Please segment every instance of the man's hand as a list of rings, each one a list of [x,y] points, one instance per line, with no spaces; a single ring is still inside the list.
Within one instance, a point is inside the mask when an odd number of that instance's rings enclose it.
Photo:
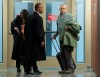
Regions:
[[[65,25],[65,30],[68,31],[68,27],[66,26]]]
[[[16,27],[14,27],[14,31],[15,29],[19,35],[19,29]]]
[[[54,40],[56,38],[53,36],[50,38]]]

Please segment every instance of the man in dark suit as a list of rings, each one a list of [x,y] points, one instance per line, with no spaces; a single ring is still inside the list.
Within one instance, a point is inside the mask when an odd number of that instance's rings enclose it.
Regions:
[[[27,63],[28,67],[32,67],[33,69],[33,74],[40,74],[43,73],[38,70],[37,61],[41,61],[46,60],[45,47],[45,41],[44,36],[45,34],[43,26],[43,20],[41,16],[39,15],[43,13],[43,7],[41,3],[37,3],[35,6],[35,10],[33,14],[29,16],[29,21],[25,29],[25,33],[26,43],[26,59],[28,62]],[[28,72],[30,73],[29,70]]]

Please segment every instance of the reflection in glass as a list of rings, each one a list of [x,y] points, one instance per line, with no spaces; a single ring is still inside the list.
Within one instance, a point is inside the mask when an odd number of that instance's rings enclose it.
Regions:
[[[62,74],[61,77],[78,77],[76,75],[72,74]]]
[[[86,77],[82,74],[77,74],[77,76],[75,77]]]
[[[61,77],[85,77],[85,75],[83,74],[62,74]]]

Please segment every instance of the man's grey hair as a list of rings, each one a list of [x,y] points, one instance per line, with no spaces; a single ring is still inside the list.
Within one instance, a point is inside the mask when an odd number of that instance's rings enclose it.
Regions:
[[[63,6],[67,7],[67,5],[65,4],[61,4],[60,7]]]

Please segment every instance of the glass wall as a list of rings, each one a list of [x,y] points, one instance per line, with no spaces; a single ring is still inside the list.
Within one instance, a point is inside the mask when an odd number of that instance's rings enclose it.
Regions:
[[[77,6],[76,11],[77,15],[76,18],[77,16],[77,21],[78,21],[82,28],[82,30],[80,32],[80,40],[79,40],[77,45],[77,49],[76,52],[77,50],[76,55],[76,62],[79,63],[84,63],[85,61],[85,43],[84,45],[85,41],[85,33],[84,35],[85,31],[85,0],[76,0],[76,8]]]
[[[51,38],[53,34],[57,29],[56,21],[59,14],[59,6],[62,4],[67,4],[67,1],[66,3],[67,0],[47,0],[46,3],[46,21],[47,19],[46,24],[46,55],[49,56],[55,56],[57,54],[55,49],[50,38]],[[83,17],[85,17],[84,12],[85,14],[85,9],[84,4],[85,6],[84,2],[85,4],[85,0],[76,0],[76,16],[77,14],[76,19],[82,27],[82,29],[80,33],[80,40],[78,42],[76,50],[76,57],[75,55],[76,59],[76,62],[79,63],[84,63],[85,61],[85,47],[84,44],[85,46],[84,41],[85,43],[84,30],[85,26],[84,25],[85,21],[84,23],[85,18]],[[56,46],[58,51],[59,51],[59,49],[55,41],[54,42]],[[57,42],[59,38],[57,36]]]
[[[46,55],[49,56],[54,56],[56,55],[56,51],[52,43],[51,39],[50,39],[57,29],[56,21],[59,14],[59,6],[62,4],[67,4],[67,0],[46,0]],[[85,0],[76,0],[76,16],[77,14],[76,18],[79,23],[82,27],[82,29],[80,33],[80,41],[79,39],[77,46],[75,54],[76,52],[76,62],[79,63],[84,63],[85,61],[85,46],[84,42],[85,44],[85,39],[84,34],[85,36],[84,31],[85,33],[84,27],[85,29],[84,23],[85,17],[84,19],[85,15],[84,16],[85,12],[85,8],[84,6],[85,4]],[[20,11],[23,9],[28,9],[31,15],[32,12],[33,14],[33,7],[34,9],[33,4],[33,0],[23,1],[25,0],[15,0],[15,14],[14,14],[16,18],[16,15],[20,14]],[[59,51],[59,49],[55,41],[54,42],[57,48],[57,51]],[[57,42],[59,38],[60,37],[57,37]]]
[[[53,32],[54,34],[57,29],[56,21],[59,14],[59,7],[61,4],[65,4],[66,2],[66,0],[47,0],[46,3],[46,21],[47,19],[46,24],[46,55],[49,56],[55,56],[56,55],[56,51],[54,47],[50,38],[51,38],[53,34]],[[55,41],[54,42],[56,46],[58,51],[59,51],[59,49]],[[56,40],[57,38],[57,42],[59,38],[57,36]]]
[[[3,36],[2,29],[3,31],[2,22],[2,0],[0,0],[0,64],[2,61],[2,53],[3,49],[2,51],[3,46],[2,48],[3,44],[2,46],[3,42],[2,44],[3,38],[2,40]]]

